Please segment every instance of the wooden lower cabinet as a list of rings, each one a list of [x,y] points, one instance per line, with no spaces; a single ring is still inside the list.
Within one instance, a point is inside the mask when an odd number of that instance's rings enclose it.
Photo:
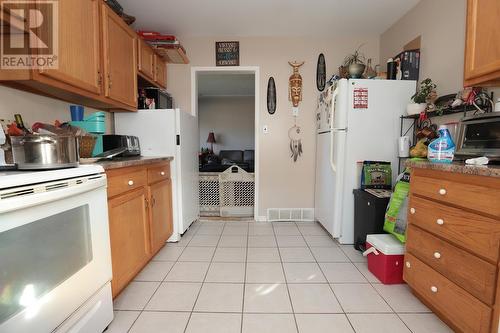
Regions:
[[[108,178],[108,202],[112,265],[112,289],[113,297],[116,297],[164,245],[173,232],[172,189],[168,162],[164,162],[147,166],[130,167],[109,170],[107,174]]]
[[[160,250],[171,235],[173,231],[172,214],[172,197],[171,180],[168,179],[149,186],[149,194],[151,206],[150,212],[151,230],[150,229],[151,237],[151,246],[153,254]]]
[[[112,264],[113,277],[112,284],[113,296],[117,295],[133,278],[142,268],[148,260],[150,256],[149,228],[147,206],[147,190],[143,187],[115,197],[108,201],[111,244]]]
[[[404,271],[404,279],[418,298],[430,308],[456,332],[467,333],[498,333],[500,317],[500,281],[499,277],[500,225],[500,178],[479,176],[459,173],[433,170],[413,166],[411,175],[407,238]]]

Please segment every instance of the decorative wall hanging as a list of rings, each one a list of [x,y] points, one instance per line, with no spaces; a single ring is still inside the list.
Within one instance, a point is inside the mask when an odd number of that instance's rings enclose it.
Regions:
[[[268,81],[267,90],[267,107],[269,114],[274,114],[276,110],[276,89],[275,82],[273,77],[270,77]]]
[[[318,91],[322,91],[325,89],[326,81],[326,66],[325,59],[323,53],[321,53],[318,58],[317,64],[316,81]]]
[[[289,99],[292,103],[293,107],[297,108],[302,99],[302,78],[299,73],[299,69],[305,62],[297,63],[299,62],[288,62],[293,68],[293,73],[289,79]]]
[[[216,60],[216,66],[239,66],[239,41],[227,41],[223,42],[215,42]]]
[[[301,132],[301,128],[295,124],[295,125],[290,128],[288,132],[288,134],[290,141],[290,145],[291,157],[295,163],[300,155],[301,157],[302,151],[302,146],[300,136]]]

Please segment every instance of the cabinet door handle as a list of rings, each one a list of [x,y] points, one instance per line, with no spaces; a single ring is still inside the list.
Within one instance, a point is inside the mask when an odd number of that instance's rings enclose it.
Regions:
[[[441,254],[438,252],[434,252],[434,258],[439,259],[441,258]]]
[[[410,212],[411,214],[415,214],[416,210],[416,209],[412,207],[411,209],[410,207]]]
[[[133,180],[129,180],[128,183],[129,186],[133,186],[134,185],[134,181]]]
[[[439,194],[442,195],[446,195],[447,191],[446,189],[442,188],[440,189],[439,190]]]
[[[431,286],[431,292],[436,293],[438,292],[438,288],[435,286]]]
[[[162,170],[160,173],[161,176],[164,176],[165,174],[164,170],[163,172]]]
[[[444,220],[439,218],[439,219],[436,220],[436,223],[439,225],[443,225],[444,224]]]

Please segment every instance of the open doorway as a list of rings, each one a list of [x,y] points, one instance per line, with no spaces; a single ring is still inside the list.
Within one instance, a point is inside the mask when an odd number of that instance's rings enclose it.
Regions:
[[[193,113],[198,116],[200,144],[199,174],[200,184],[200,216],[235,219],[252,219],[256,216],[258,199],[258,107],[259,103],[258,84],[258,68],[250,67],[215,68],[192,68],[192,97]]]

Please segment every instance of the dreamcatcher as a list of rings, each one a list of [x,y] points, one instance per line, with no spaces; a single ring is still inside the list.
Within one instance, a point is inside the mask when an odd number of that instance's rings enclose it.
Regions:
[[[300,137],[301,132],[301,128],[295,124],[289,129],[288,134],[290,140],[290,144],[291,158],[292,158],[294,162],[296,162],[298,158],[302,154],[303,150],[302,149],[302,145]]]

